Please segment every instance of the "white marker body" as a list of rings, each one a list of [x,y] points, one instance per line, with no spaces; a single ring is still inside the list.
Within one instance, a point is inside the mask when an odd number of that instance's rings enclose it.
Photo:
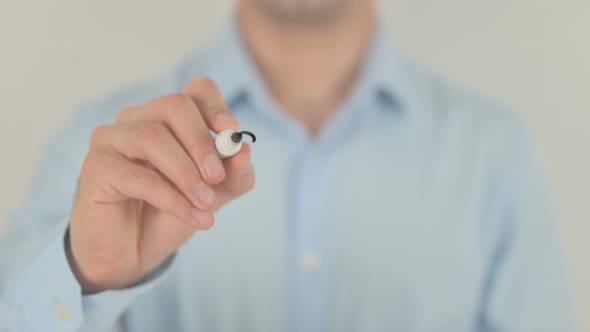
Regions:
[[[225,159],[230,157],[236,154],[240,151],[242,146],[242,142],[236,143],[231,139],[232,134],[236,132],[236,131],[229,129],[220,132],[215,138],[215,145],[218,153],[221,159]]]

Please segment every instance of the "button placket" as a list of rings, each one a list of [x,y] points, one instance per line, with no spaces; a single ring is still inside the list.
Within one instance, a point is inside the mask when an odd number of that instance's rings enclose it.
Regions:
[[[301,254],[299,258],[299,263],[301,268],[305,271],[313,271],[319,268],[321,264],[321,258],[319,253],[314,251],[306,251]]]
[[[72,317],[70,312],[66,306],[62,304],[57,304],[54,308],[54,312],[56,316],[60,321],[64,322],[68,322],[70,321]]]

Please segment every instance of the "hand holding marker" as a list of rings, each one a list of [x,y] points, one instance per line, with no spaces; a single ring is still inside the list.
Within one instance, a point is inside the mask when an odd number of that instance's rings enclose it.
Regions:
[[[84,294],[91,294],[106,290],[128,288],[156,269],[177,251],[198,230],[206,230],[213,226],[216,212],[230,202],[253,189],[255,182],[255,171],[251,162],[251,150],[249,144],[242,144],[243,134],[256,138],[252,133],[238,130],[240,124],[226,105],[222,93],[214,82],[207,78],[195,78],[180,92],[159,97],[142,104],[129,106],[119,112],[113,123],[100,126],[93,131],[88,152],[80,171],[79,184],[65,241],[68,262]],[[213,137],[212,132],[220,134]]]

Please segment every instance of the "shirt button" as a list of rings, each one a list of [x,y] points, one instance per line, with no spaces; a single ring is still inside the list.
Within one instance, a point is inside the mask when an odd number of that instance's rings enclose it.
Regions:
[[[301,255],[300,256],[299,260],[300,266],[303,270],[308,271],[312,271],[320,267],[321,262],[319,253],[313,252],[306,252]]]
[[[70,312],[69,311],[66,306],[65,306],[61,304],[57,304],[55,308],[55,314],[59,320],[60,320],[64,322],[68,322],[71,318]]]

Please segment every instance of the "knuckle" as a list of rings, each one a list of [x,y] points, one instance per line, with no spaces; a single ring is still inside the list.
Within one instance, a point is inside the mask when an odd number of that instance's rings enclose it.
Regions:
[[[132,106],[125,108],[118,113],[115,119],[115,122],[124,122],[130,120],[135,112],[136,107]]]
[[[89,176],[97,173],[97,168],[105,164],[104,159],[105,159],[103,154],[95,151],[90,151],[86,156],[82,165],[80,174],[80,178],[85,178]]]
[[[195,79],[189,83],[189,87],[204,94],[209,94],[216,93],[218,90],[217,84],[210,78],[206,77],[200,77]]]
[[[119,170],[118,174],[119,174],[118,178],[120,185],[124,188],[128,188],[131,186],[135,183],[136,183],[138,177],[137,173],[130,169],[125,169],[123,168]]]
[[[203,105],[203,110],[202,108],[200,112],[210,114],[211,117],[215,116],[218,114],[225,113],[231,116],[231,113],[227,112],[226,106],[220,102],[210,102]]]
[[[84,166],[98,164],[102,162],[103,157],[102,153],[97,152],[97,151],[92,150],[88,152],[84,161]]]
[[[178,175],[182,181],[186,181],[190,183],[194,183],[197,181],[196,176],[197,178],[198,171],[195,166],[189,165],[184,165],[177,168]]]
[[[165,111],[174,111],[182,109],[189,107],[192,102],[191,98],[185,94],[179,93],[174,93],[163,97],[163,102],[165,106]]]
[[[152,188],[156,186],[156,185],[160,180],[160,179],[156,172],[148,170],[141,172],[137,172],[133,175],[135,175],[136,182],[142,185],[142,187]]]
[[[157,176],[153,172],[147,171],[142,171],[136,168],[127,167],[119,169],[119,182],[124,188],[128,188],[132,186],[138,185],[144,187],[153,187],[157,180]]]
[[[108,125],[104,125],[97,127],[92,131],[90,139],[90,145],[91,147],[99,145],[106,136],[108,131],[110,131],[110,126]]]
[[[154,123],[152,124],[146,124],[141,126],[137,128],[137,136],[140,141],[147,142],[153,142],[161,140],[167,133],[167,129],[162,125]]]

